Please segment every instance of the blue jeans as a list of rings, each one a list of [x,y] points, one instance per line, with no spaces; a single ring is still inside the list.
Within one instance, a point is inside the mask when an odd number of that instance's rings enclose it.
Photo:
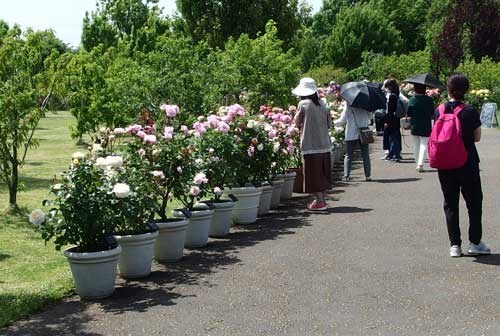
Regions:
[[[388,128],[384,131],[386,131],[388,137],[389,143],[389,153],[387,157],[389,159],[400,159],[401,157],[401,152],[402,148],[401,141],[401,133],[400,128]]]

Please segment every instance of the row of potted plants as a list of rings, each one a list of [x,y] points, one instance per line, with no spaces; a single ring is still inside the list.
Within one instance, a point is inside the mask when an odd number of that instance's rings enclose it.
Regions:
[[[289,168],[298,165],[299,159],[295,146],[299,135],[289,112],[263,106],[257,115],[250,115],[239,105],[221,108],[218,113],[192,120],[190,126],[179,123],[176,117],[180,112],[178,106],[165,104],[154,110],[143,110],[138,122],[125,128],[103,129],[98,142],[92,145],[88,153],[74,153],[69,167],[51,188],[52,199],[44,201],[45,212],[39,209],[32,212],[29,220],[36,225],[45,241],[53,240],[57,249],[66,248],[64,255],[68,258],[78,294],[85,298],[100,298],[109,296],[114,290],[116,271],[118,263],[121,277],[140,278],[150,274],[153,257],[159,261],[172,262],[182,258],[184,247],[194,248],[206,245],[209,237],[221,237],[229,233],[231,223],[246,224],[253,223],[272,208],[278,206],[281,198],[291,198],[295,172],[288,172]],[[182,208],[170,209],[174,199],[182,203]]]

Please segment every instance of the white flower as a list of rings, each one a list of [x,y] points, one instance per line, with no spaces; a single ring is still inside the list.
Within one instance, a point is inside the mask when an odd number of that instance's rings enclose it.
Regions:
[[[86,156],[82,153],[80,152],[76,152],[72,154],[72,159],[74,159],[79,160],[84,158]]]
[[[198,196],[200,192],[200,188],[196,186],[192,186],[190,189],[190,194],[193,196]]]
[[[179,165],[176,169],[178,173],[182,173],[183,171],[183,170]]]
[[[113,130],[113,134],[118,135],[122,135],[126,133],[124,132],[126,132],[124,128],[116,128]]]
[[[107,156],[106,159],[105,159],[108,166],[114,168],[118,168],[122,166],[123,164],[123,158],[120,156]]]
[[[92,147],[92,152],[99,152],[103,151],[103,148],[101,144],[93,144]]]
[[[197,173],[193,179],[193,183],[197,185],[199,185],[203,183],[207,183],[208,181],[205,174],[203,173]]]
[[[264,148],[263,144],[262,143],[258,145],[257,144],[257,149],[258,151],[262,151]]]
[[[162,171],[154,170],[156,171],[152,171],[151,174],[155,177],[162,179],[166,178],[165,177],[164,173]]]
[[[114,193],[117,198],[125,198],[129,196],[130,192],[130,188],[127,184],[121,183],[117,183],[113,188],[112,192]]]
[[[29,216],[29,222],[35,226],[37,227],[45,221],[45,213],[40,209],[34,209]]]
[[[96,159],[96,161],[95,165],[98,167],[103,168],[101,169],[106,169],[108,165],[108,163],[106,159],[101,157],[100,157]]]
[[[213,191],[213,193],[217,196],[221,196],[223,194],[223,190],[221,188],[217,187],[215,187]]]
[[[273,146],[273,150],[275,153],[279,151],[280,147],[280,143],[278,142],[274,142]]]
[[[214,153],[214,149],[213,148],[209,148],[208,151],[210,153]]]
[[[203,160],[199,158],[195,160],[196,165],[202,165],[203,164]]]

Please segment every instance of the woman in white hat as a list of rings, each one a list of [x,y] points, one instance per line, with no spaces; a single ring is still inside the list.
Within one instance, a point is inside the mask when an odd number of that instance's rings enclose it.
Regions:
[[[311,210],[326,210],[325,191],[331,188],[330,152],[332,146],[328,130],[331,126],[331,119],[330,112],[326,104],[319,98],[314,80],[306,77],[301,79],[299,85],[291,92],[301,98],[298,106],[295,121],[296,126],[301,129],[301,139],[300,147],[303,158],[303,174],[304,178],[303,187],[303,192],[309,193],[313,195],[314,199],[307,207]]]

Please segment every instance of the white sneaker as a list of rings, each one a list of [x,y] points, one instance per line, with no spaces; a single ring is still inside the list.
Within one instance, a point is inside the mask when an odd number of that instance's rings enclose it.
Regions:
[[[491,254],[491,252],[490,248],[485,245],[484,242],[481,241],[478,245],[471,243],[469,245],[468,253],[472,255],[484,255]]]
[[[462,255],[462,251],[460,246],[458,245],[454,245],[450,247],[450,257],[460,257]]]

